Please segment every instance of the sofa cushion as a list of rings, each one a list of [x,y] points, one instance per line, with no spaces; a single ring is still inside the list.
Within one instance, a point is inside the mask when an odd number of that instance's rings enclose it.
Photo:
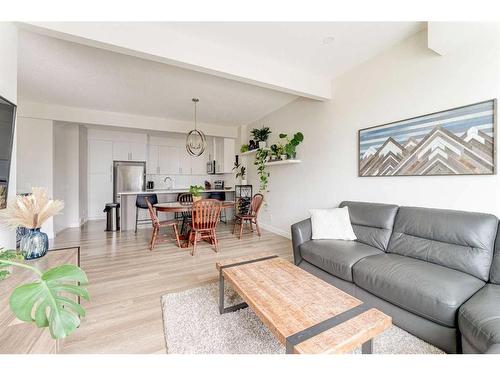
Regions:
[[[451,327],[456,327],[456,314],[458,309],[465,301],[486,283],[468,274],[421,260],[394,254],[382,254],[365,258],[356,263],[353,268],[353,278],[356,285],[385,300],[416,314],[440,324]]]
[[[448,210],[408,207],[400,207],[397,214],[387,252],[403,255],[427,261],[467,273],[487,282],[493,255],[494,245],[498,222],[495,216],[488,214]]]
[[[478,292],[469,299],[459,310],[458,322],[460,331],[469,343],[482,353],[487,351],[493,344],[500,344],[500,285],[491,284],[487,284]]]
[[[500,230],[500,225],[499,225],[496,238],[494,255],[490,271],[490,282],[496,284],[500,284]]]
[[[343,201],[338,207],[348,207],[351,222],[353,229],[358,241],[368,245],[376,247],[381,250],[385,251],[389,242],[396,214],[398,210],[398,206],[394,205],[375,203],[363,202]]]
[[[356,262],[365,257],[378,254],[383,254],[383,252],[373,247],[354,241],[332,240],[311,240],[300,245],[300,252],[303,259],[321,269],[333,275],[345,280],[352,282],[352,267]]]

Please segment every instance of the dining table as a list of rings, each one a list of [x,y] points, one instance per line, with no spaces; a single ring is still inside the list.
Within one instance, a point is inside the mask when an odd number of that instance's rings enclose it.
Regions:
[[[174,202],[156,203],[158,204],[153,205],[157,212],[174,213],[188,213],[192,211],[193,202],[180,202],[176,201]],[[190,235],[190,230],[185,234],[181,233],[180,237],[183,241],[180,247],[189,247],[190,245],[189,241]],[[221,209],[228,208],[235,208],[235,201],[221,201]],[[185,215],[183,220],[187,219]]]

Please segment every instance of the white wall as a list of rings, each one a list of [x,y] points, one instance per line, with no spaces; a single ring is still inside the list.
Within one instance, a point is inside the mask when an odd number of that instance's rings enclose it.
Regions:
[[[290,234],[290,224],[307,217],[310,208],[335,206],[343,200],[358,200],[486,212],[500,216],[500,176],[385,177],[367,178],[357,177],[357,130],[364,128],[495,98],[500,97],[500,48],[498,44],[478,50],[469,49],[455,50],[441,57],[426,47],[426,35],[424,31],[368,62],[345,74],[333,83],[336,90],[335,100],[328,102],[316,102],[305,99],[300,99],[254,123],[249,128],[266,124],[272,128],[274,142],[280,132],[291,133],[302,130],[306,140],[298,147],[298,158],[302,159],[302,164],[271,167],[270,191],[266,196],[267,206],[264,210],[261,221],[265,226],[285,235]],[[250,179],[254,187],[258,186],[255,167],[250,167]]]
[[[80,204],[79,189],[80,185],[79,178],[79,125],[75,124],[56,123],[54,125],[54,159],[53,168],[54,172],[53,195],[54,199],[59,199],[65,201],[65,207],[62,214],[54,216],[54,229],[56,234],[67,227],[78,227],[80,224]]]
[[[46,187],[49,197],[53,197],[53,121],[20,117],[18,117],[17,126],[17,194],[30,192],[32,187]],[[42,227],[42,231],[48,234],[49,238],[54,238],[53,218],[50,218]]]
[[[0,95],[13,103],[17,103],[17,28],[12,23],[0,22]],[[16,133],[14,136],[14,146],[12,152],[8,194],[9,200],[16,194]],[[0,227],[0,247],[15,248],[15,232]]]
[[[79,222],[81,226],[87,221],[88,217],[87,205],[88,203],[88,190],[87,183],[88,167],[87,165],[88,153],[87,128],[81,125],[79,127]]]

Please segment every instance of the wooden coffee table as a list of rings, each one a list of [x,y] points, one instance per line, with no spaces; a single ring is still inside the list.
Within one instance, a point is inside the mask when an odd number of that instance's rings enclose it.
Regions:
[[[262,254],[257,256],[232,259],[219,262],[215,265],[219,271],[219,308],[221,314],[234,311],[249,306],[285,347],[287,353],[305,353],[314,354],[343,353],[350,352],[361,345],[363,353],[372,353],[372,339],[390,327],[392,323],[392,318],[287,261],[272,254]],[[245,302],[228,308],[224,306],[224,285],[227,280]]]

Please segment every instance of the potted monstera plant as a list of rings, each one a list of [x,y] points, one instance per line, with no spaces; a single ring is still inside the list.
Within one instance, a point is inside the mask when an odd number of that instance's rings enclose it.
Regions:
[[[85,310],[77,301],[76,296],[89,300],[88,290],[84,287],[88,282],[85,272],[76,265],[65,264],[42,271],[27,263],[22,255],[14,250],[8,250],[0,249],[0,288],[3,280],[9,277],[14,268],[26,268],[36,275],[36,281],[16,286],[9,299],[10,309],[19,320],[35,324],[40,328],[48,327],[52,338],[57,339],[65,338],[81,325],[80,318],[85,316]]]
[[[287,134],[279,134],[279,138],[281,139],[285,139],[286,143],[284,146],[284,150],[286,154],[289,159],[295,159],[296,155],[296,148],[304,139],[304,135],[300,132],[298,132],[294,134],[293,138],[290,139]]]

